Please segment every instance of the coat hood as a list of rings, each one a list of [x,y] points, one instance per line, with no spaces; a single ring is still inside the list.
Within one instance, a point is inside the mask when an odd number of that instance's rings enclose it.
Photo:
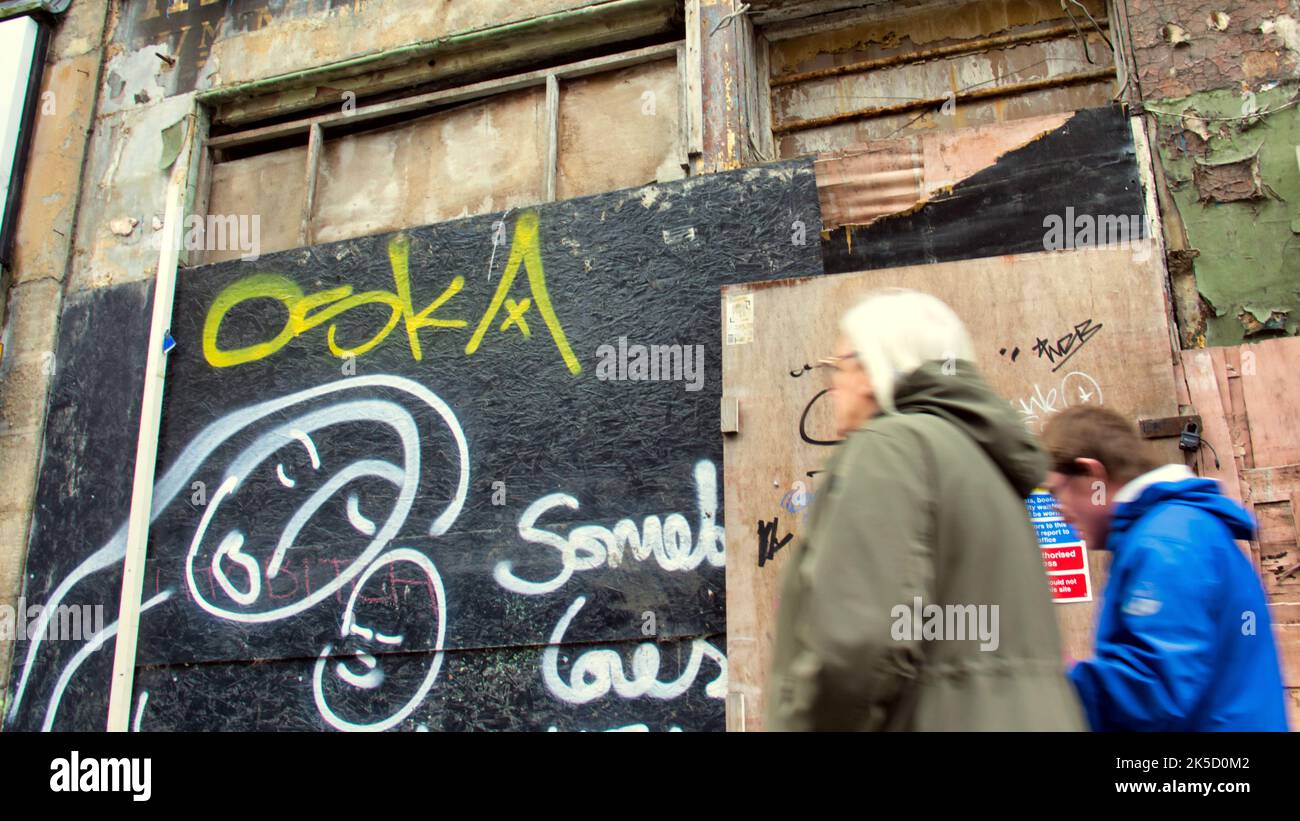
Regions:
[[[897,412],[905,414],[927,414],[940,417],[960,428],[987,454],[1023,499],[1044,481],[1048,459],[1007,401],[995,394],[979,374],[973,363],[958,359],[955,363],[929,362],[895,382],[894,402]]]
[[[1116,508],[1110,527],[1111,538],[1107,541],[1114,543],[1152,508],[1164,504],[1173,504],[1206,512],[1223,522],[1235,539],[1248,540],[1254,537],[1256,525],[1249,512],[1236,502],[1223,494],[1217,480],[1196,477],[1183,466],[1168,465],[1154,470],[1137,478],[1124,487],[1115,498]]]

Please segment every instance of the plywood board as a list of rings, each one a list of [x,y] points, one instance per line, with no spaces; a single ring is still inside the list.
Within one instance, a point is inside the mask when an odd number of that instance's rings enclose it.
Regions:
[[[251,239],[252,217],[257,216],[259,252],[267,254],[300,246],[301,219],[307,194],[307,147],[301,146],[260,155],[214,164],[207,210],[210,215],[248,217],[248,235]],[[209,243],[202,257],[205,263],[219,262],[238,258],[248,250],[237,247],[239,243],[225,242],[224,249]]]
[[[646,184],[680,175],[677,147],[681,112],[679,77],[675,60],[667,59],[563,83],[559,110],[558,197],[562,199]]]
[[[1240,357],[1241,386],[1250,423],[1250,437],[1255,465],[1259,467],[1281,465],[1300,462],[1300,438],[1295,434],[1300,427],[1300,406],[1293,400],[1300,392],[1300,338],[1286,338],[1242,346]]]
[[[539,87],[504,94],[383,129],[327,140],[321,161],[312,231],[317,242],[348,239],[406,227],[536,204],[545,199],[545,88]]]
[[[1214,357],[1209,350],[1186,350],[1181,352],[1182,369],[1191,404],[1202,419],[1202,439],[1209,444],[1209,448],[1203,448],[1199,455],[1198,474],[1219,480],[1228,494],[1236,499],[1244,499],[1244,489],[1240,484],[1233,440],[1229,424],[1228,397],[1216,374]],[[1218,468],[1211,452],[1219,453]]]
[[[1038,431],[1050,415],[1077,403],[1103,403],[1132,419],[1176,415],[1177,406],[1167,321],[1162,311],[1160,273],[1153,257],[1112,249],[1008,256],[722,288],[723,326],[727,327],[728,301],[752,295],[753,341],[723,346],[724,400],[737,400],[740,432],[725,439],[725,499],[728,547],[727,593],[729,688],[735,694],[728,704],[744,710],[745,729],[760,729],[780,573],[793,548],[789,546],[759,564],[760,533],[799,537],[805,503],[817,493],[817,475],[832,446],[816,444],[833,438],[829,401],[813,401],[823,389],[819,371],[804,368],[832,352],[838,315],[872,289],[898,285],[936,294],[964,319],[976,344],[978,361],[992,387],[1008,400],[1031,430]],[[1059,604],[1056,609],[1067,650],[1077,658],[1089,654],[1095,603]],[[1107,555],[1088,552],[1096,597],[1104,587]],[[1171,439],[1152,446],[1155,456],[1171,462],[1179,457]]]

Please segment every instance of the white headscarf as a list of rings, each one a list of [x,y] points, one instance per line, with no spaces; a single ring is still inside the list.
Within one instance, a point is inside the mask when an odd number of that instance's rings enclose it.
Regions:
[[[975,360],[974,348],[965,326],[949,306],[934,296],[910,289],[884,288],[870,293],[842,316],[839,326],[851,342],[872,384],[877,403],[885,410],[894,411],[894,388],[896,383],[928,361]]]

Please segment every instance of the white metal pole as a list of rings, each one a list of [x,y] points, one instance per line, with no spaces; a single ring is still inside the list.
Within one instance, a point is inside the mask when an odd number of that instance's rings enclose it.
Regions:
[[[127,732],[132,695],[144,570],[151,513],[166,364],[164,339],[170,325],[188,182],[197,118],[192,113],[186,119],[186,132],[180,153],[173,164],[166,194],[163,233],[156,279],[133,482],[108,712],[108,732]]]

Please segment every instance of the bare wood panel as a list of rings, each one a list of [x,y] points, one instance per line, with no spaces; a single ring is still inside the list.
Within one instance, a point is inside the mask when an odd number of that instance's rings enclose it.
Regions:
[[[1300,688],[1300,624],[1281,624],[1274,626],[1275,635],[1280,653],[1283,683],[1286,688]]]
[[[558,198],[565,199],[588,194],[638,186],[681,176],[677,145],[681,107],[678,72],[674,58],[565,82],[559,100]]]
[[[1180,356],[1181,368],[1191,405],[1202,417],[1201,432],[1203,440],[1209,443],[1209,448],[1202,448],[1197,457],[1197,472],[1201,476],[1218,480],[1226,493],[1235,499],[1246,501],[1249,506],[1250,492],[1239,467],[1241,461],[1237,456],[1236,433],[1231,424],[1231,401],[1222,354],[1206,350],[1184,350]],[[1250,542],[1239,541],[1238,545],[1249,555],[1259,570],[1259,555]],[[1214,451],[1220,455],[1217,464],[1212,455]]]
[[[1288,338],[1241,346],[1240,357],[1241,386],[1250,423],[1250,437],[1255,466],[1273,466],[1300,462],[1300,437],[1295,432],[1300,429],[1300,404],[1293,398],[1300,394],[1300,338]]]
[[[800,481],[814,495],[817,479],[806,474],[821,467],[831,447],[809,444],[800,436],[800,419],[810,400],[824,387],[819,372],[802,369],[832,351],[838,315],[869,291],[884,286],[903,286],[935,294],[949,303],[969,326],[985,376],[1035,433],[1050,415],[1079,402],[1099,402],[1133,418],[1176,415],[1177,407],[1168,329],[1162,309],[1160,274],[1153,258],[1113,249],[1009,256],[723,288],[723,328],[728,320],[728,299],[752,294],[754,341],[723,346],[724,399],[739,403],[739,433],[725,438],[729,687],[735,695],[728,704],[743,702],[745,729],[760,729],[780,573],[799,536],[802,514],[794,497]],[[1058,605],[1056,609],[1067,650],[1078,658],[1089,654],[1095,602]],[[813,403],[803,432],[812,440],[832,439],[829,401]],[[792,533],[796,539],[759,566],[759,522],[769,529],[774,519],[777,541]],[[1094,550],[1089,555],[1095,599],[1103,587],[1109,557]],[[1155,456],[1171,461],[1179,459],[1175,442],[1170,440],[1151,444]],[[1089,329],[1083,344],[1060,341],[1081,326]],[[1068,348],[1064,357],[1052,353],[1058,344]]]
[[[1300,487],[1300,464],[1290,464],[1271,467],[1253,468],[1242,471],[1243,478],[1250,487],[1250,496],[1255,505],[1288,500],[1293,492]]]
[[[944,132],[1108,105],[1114,93],[1114,76],[1102,74],[1085,78],[1076,76],[1105,67],[1087,64],[1078,45],[1071,40],[1010,49],[1001,69],[984,62],[983,72],[960,60],[925,64],[917,70],[892,76],[890,71],[855,77],[841,77],[777,89],[773,101],[773,120],[779,135],[782,158],[849,145],[864,144],[926,129]],[[1000,87],[1009,87],[1006,96],[967,99],[958,95],[987,93]],[[1106,50],[1099,37],[1089,37],[1092,50]],[[841,114],[865,111],[865,116],[834,121]],[[942,107],[952,94],[948,114]],[[921,107],[922,100],[938,101]]]
[[[1300,563],[1300,547],[1297,543],[1297,529],[1299,525],[1292,502],[1288,500],[1272,503],[1256,504],[1254,508],[1258,524],[1258,547],[1260,558],[1259,569],[1266,592],[1271,600],[1294,601],[1300,600],[1300,570],[1295,570]]]
[[[327,139],[320,165],[313,232],[316,242],[328,242],[535,204],[545,198],[545,86],[505,94],[398,125],[337,139]]]
[[[224,216],[247,216],[251,239],[252,217],[257,216],[259,251],[263,255],[300,246],[301,220],[306,193],[305,165],[307,160],[307,147],[297,147],[261,155],[213,164],[207,214]],[[237,248],[238,243],[226,243],[225,251],[209,245],[203,256],[204,264],[237,258],[248,251]]]

